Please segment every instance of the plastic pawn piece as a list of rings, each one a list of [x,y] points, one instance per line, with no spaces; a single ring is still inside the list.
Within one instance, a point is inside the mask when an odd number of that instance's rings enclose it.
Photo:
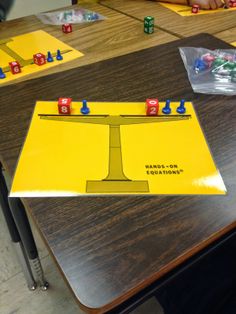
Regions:
[[[166,114],[170,114],[171,112],[170,104],[170,100],[168,100],[170,99],[166,100],[166,102],[165,106],[162,110],[163,113]]]
[[[180,102],[179,108],[178,106],[177,109],[177,113],[182,114],[184,114],[186,111],[185,105],[185,101],[183,98]]]
[[[54,60],[52,55],[50,51],[48,51],[47,56],[47,62],[53,62]]]
[[[80,111],[81,111],[82,114],[89,114],[90,110],[87,105],[87,100],[83,100],[82,103],[83,105]]]
[[[60,51],[58,48],[57,52],[56,59],[59,61],[63,60],[63,56],[62,56]]]
[[[3,71],[1,67],[0,70],[0,79],[2,79],[6,78],[6,76]]]
[[[194,70],[196,74],[197,74],[202,71],[203,71],[208,68],[207,64],[201,59],[199,58],[195,60],[194,65]]]

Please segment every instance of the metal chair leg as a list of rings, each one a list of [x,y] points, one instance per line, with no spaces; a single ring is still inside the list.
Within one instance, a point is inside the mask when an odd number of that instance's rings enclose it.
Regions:
[[[9,203],[11,211],[17,227],[19,233],[27,255],[32,269],[33,274],[35,277],[36,281],[38,281],[42,290],[47,290],[49,286],[48,282],[45,280],[43,270],[38,256],[38,252],[33,236],[26,212],[23,204],[19,198],[8,198]]]
[[[2,166],[0,162],[0,203],[3,213],[11,238],[13,245],[14,245],[18,260],[20,264],[29,289],[30,290],[35,290],[37,286],[32,273],[28,258],[25,253],[24,247],[23,246],[21,242],[20,236],[13,218],[8,202],[8,191],[4,176],[3,175]]]
[[[21,265],[22,270],[25,278],[26,279],[29,290],[33,291],[36,290],[37,286],[37,284],[32,273],[31,267],[29,263],[29,261],[24,248],[21,242],[17,242],[19,243],[14,243],[15,249],[17,253],[18,260]]]

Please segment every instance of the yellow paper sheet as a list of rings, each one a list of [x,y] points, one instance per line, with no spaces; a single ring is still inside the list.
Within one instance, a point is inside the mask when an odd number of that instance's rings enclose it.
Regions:
[[[179,4],[166,3],[162,3],[160,2],[161,5],[169,9],[182,16],[195,16],[203,14],[212,14],[222,12],[226,12],[234,10],[236,10],[236,8],[227,8],[229,9],[220,8],[216,10],[201,10],[201,8],[197,14],[195,14],[191,12],[192,8],[189,6],[187,6]]]
[[[232,43],[230,44],[236,47],[236,42],[234,42]]]
[[[51,196],[74,196],[84,194],[226,194],[226,189],[220,174],[215,165],[197,118],[192,103],[186,102],[186,112],[183,116],[175,112],[180,103],[175,102],[171,103],[172,113],[168,115],[161,114],[165,103],[160,103],[159,116],[145,116],[145,103],[112,103],[88,102],[91,114],[85,115],[80,114],[81,102],[72,102],[73,110],[71,115],[58,115],[57,102],[38,101],[36,105],[26,140],[16,170],[11,190],[10,196],[20,197]]]
[[[83,54],[59,40],[42,30],[37,31],[33,32],[10,38],[0,40],[0,67],[4,70],[2,71],[6,74],[6,78],[0,80],[0,85],[7,82],[24,76],[33,73],[47,69],[72,60],[79,57],[83,56]],[[54,62],[47,63],[41,66],[34,64],[33,59],[33,55],[37,53],[42,53],[47,56],[47,52],[49,51],[55,56],[59,48],[64,59],[58,62],[54,56]],[[16,74],[12,74],[10,70],[9,63],[13,61],[18,61],[21,66],[21,73]]]

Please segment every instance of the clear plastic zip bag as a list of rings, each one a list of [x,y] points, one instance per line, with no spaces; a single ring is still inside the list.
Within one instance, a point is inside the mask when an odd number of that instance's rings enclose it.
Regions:
[[[182,48],[183,47],[179,48],[181,56],[188,74],[188,77],[194,92],[198,93],[213,94],[232,95],[236,95],[236,49],[222,50],[219,49],[215,50],[210,50],[203,48],[186,47]]]
[[[93,22],[106,19],[105,17],[98,13],[79,7],[75,9],[66,10],[62,11],[57,11],[46,13],[41,13],[37,14],[37,17],[45,24],[56,25],[60,25],[68,23],[73,24],[79,24],[84,23]]]

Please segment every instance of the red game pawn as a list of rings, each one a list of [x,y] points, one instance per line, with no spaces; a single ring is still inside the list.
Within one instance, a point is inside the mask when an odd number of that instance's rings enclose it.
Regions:
[[[10,62],[9,64],[12,74],[17,74],[21,72],[21,67],[18,61],[12,61],[14,62]]]
[[[199,12],[200,6],[196,4],[195,3],[192,7],[192,12],[193,14],[197,14]]]
[[[215,56],[214,56],[210,54],[207,54],[203,56],[202,59],[207,62],[213,62],[215,60]]]
[[[34,63],[40,66],[46,64],[46,57],[45,55],[41,53],[38,53],[34,55],[33,56]]]
[[[205,54],[207,55],[202,56],[202,58],[206,63],[208,66],[209,67],[211,67],[212,64],[215,59],[215,56],[214,56],[210,54]]]
[[[226,55],[222,58],[227,61],[234,62],[234,55]]]
[[[67,24],[63,24],[62,27],[62,31],[65,33],[71,33],[72,31],[72,25],[68,23]]]
[[[60,114],[71,114],[72,106],[71,101],[73,100],[70,98],[59,98],[58,103],[58,110]]]
[[[158,99],[147,99],[146,102],[146,115],[156,115],[158,114],[159,106]]]

